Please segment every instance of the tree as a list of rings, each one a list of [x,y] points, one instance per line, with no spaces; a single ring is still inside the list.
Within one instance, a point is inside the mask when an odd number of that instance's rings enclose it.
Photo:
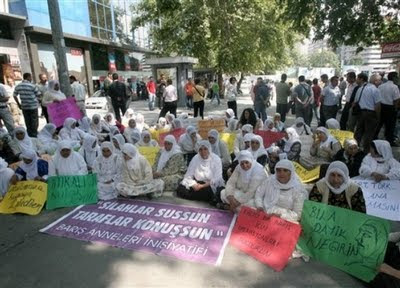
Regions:
[[[334,52],[327,50],[323,50],[321,51],[313,54],[309,56],[309,63],[311,67],[331,67],[337,69],[339,69],[340,65],[340,61],[338,57]]]

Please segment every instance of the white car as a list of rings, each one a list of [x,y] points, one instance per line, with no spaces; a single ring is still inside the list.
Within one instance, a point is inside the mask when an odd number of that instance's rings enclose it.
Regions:
[[[105,96],[105,94],[100,90],[98,90],[90,97],[86,99],[85,103],[86,109],[102,109],[108,111],[112,110],[111,99],[109,96]]]

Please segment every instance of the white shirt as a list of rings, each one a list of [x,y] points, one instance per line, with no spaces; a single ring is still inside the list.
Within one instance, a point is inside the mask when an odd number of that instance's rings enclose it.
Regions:
[[[350,102],[351,96],[354,90],[354,88],[358,86],[356,82],[353,83],[348,85],[345,97],[346,101],[346,102]]]
[[[334,87],[330,85],[329,85],[322,89],[323,103],[323,105],[326,106],[334,106],[339,104],[339,100],[341,96],[341,94],[340,90],[338,86]]]
[[[177,101],[178,97],[177,96],[177,89],[172,85],[168,85],[164,90],[163,94],[164,100],[164,102],[170,102]]]
[[[384,104],[389,105],[393,105],[393,102],[398,99],[400,99],[400,92],[398,86],[393,83],[393,81],[388,81],[385,83],[380,85],[378,88],[381,94],[382,99],[381,103]]]
[[[380,92],[373,84],[367,83],[369,84],[364,84],[365,86],[366,87],[362,86],[358,89],[356,94],[355,101],[359,103],[361,109],[365,109],[373,111],[375,111],[375,106],[376,104],[381,102],[382,100]],[[361,95],[361,100],[360,98]]]
[[[76,101],[84,101],[86,96],[86,91],[85,86],[81,84],[77,81],[76,81],[71,84],[71,88],[74,96],[75,96]]]

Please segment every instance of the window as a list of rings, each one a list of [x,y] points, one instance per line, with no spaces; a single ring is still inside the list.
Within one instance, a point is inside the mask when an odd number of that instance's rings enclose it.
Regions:
[[[112,40],[113,31],[112,26],[111,8],[110,5],[109,0],[89,0],[89,8],[92,36],[100,39],[107,40]]]

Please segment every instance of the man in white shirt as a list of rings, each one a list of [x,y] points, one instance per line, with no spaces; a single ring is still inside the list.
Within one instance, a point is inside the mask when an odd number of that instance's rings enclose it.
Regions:
[[[172,85],[172,81],[173,80],[169,79],[167,81],[167,85],[164,90],[163,94],[164,104],[161,111],[160,112],[159,117],[165,117],[168,111],[176,117],[177,103],[178,98],[177,94],[177,90],[175,86]]]
[[[338,85],[338,80],[339,80],[337,76],[333,76],[330,80],[330,84],[323,88],[321,95],[321,101],[323,104],[323,112],[325,121],[330,119],[332,118],[336,119],[337,114],[339,107],[339,102],[341,98],[341,94],[340,89]],[[323,126],[326,123],[322,123]]]
[[[346,76],[346,79],[348,84],[347,89],[345,95],[345,99],[346,103],[342,111],[341,119],[340,120],[340,124],[341,130],[347,130],[347,123],[349,119],[349,114],[352,102],[355,100],[351,101],[351,97],[356,86],[357,87],[358,86],[356,82],[356,76],[355,72],[348,72]]]
[[[388,75],[388,81],[378,87],[381,94],[382,99],[381,104],[381,113],[380,122],[376,132],[377,137],[383,125],[385,128],[385,139],[392,145],[394,145],[394,132],[396,121],[397,116],[396,109],[400,101],[400,93],[399,88],[394,82],[398,80],[398,76],[397,72],[390,72]]]
[[[74,97],[76,101],[76,103],[79,108],[81,112],[82,116],[86,116],[85,101],[86,95],[86,91],[85,86],[80,83],[79,82],[74,75],[69,76],[71,87],[73,94]]]
[[[0,83],[0,118],[4,123],[10,135],[13,135],[13,132],[15,127],[13,118],[11,113],[8,107],[7,103],[10,97],[9,97],[3,84]],[[1,128],[1,124],[0,122],[0,126]]]

